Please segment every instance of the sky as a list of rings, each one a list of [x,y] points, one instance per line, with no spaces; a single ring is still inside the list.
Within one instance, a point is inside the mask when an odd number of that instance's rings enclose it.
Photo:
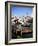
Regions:
[[[32,8],[30,7],[22,7],[18,6],[20,7],[16,6],[12,6],[11,9],[11,13],[12,15],[21,17],[24,16],[31,16],[32,12]]]

